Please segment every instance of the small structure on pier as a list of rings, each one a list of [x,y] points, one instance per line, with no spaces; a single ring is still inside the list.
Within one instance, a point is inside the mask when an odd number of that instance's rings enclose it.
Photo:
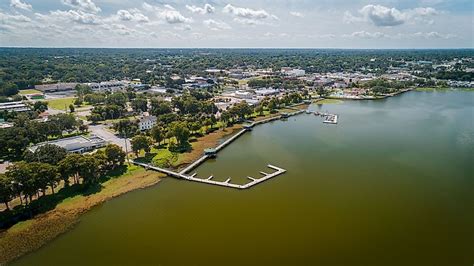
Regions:
[[[287,113],[282,113],[281,115],[281,119],[287,119],[289,116],[289,114]]]
[[[212,148],[207,148],[209,149],[205,149],[204,152],[206,156],[211,157],[216,157],[217,155],[217,150]]]
[[[246,131],[252,131],[253,127],[253,124],[244,124],[243,127]]]

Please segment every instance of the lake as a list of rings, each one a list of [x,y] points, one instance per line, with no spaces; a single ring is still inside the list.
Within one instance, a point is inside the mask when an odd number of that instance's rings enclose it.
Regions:
[[[244,135],[220,153],[217,159],[205,163],[196,170],[199,177],[215,176],[217,180],[226,180],[229,176],[237,183],[243,183],[246,176],[259,177],[259,171],[272,171],[265,167],[269,163],[284,168],[288,172],[247,190],[242,191],[167,178],[154,187],[130,193],[101,205],[84,215],[76,227],[41,249],[18,260],[14,265],[151,265],[350,265],[471,265],[474,261],[474,96],[472,92],[449,91],[445,92],[412,92],[381,101],[352,101],[324,106],[312,105],[311,110],[327,111],[340,114],[338,126],[323,124],[321,118],[305,114],[256,127],[253,131]]]

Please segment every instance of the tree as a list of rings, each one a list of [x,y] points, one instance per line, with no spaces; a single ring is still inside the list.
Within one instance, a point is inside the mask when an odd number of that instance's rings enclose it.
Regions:
[[[141,150],[143,150],[148,153],[149,151],[150,153],[150,148],[152,144],[151,140],[147,137],[143,135],[138,135],[131,139],[132,150],[134,151],[137,156]]]
[[[77,128],[78,124],[74,115],[70,114],[57,114],[49,117],[49,122],[48,120],[49,125],[55,125],[60,131],[61,132],[67,130],[74,130]]]
[[[151,130],[151,132],[150,132],[153,139],[159,144],[163,141],[164,137],[163,131],[161,127],[159,125],[155,125]]]
[[[31,177],[34,183],[37,190],[41,189],[44,196],[46,193],[47,187],[50,186],[54,195],[54,188],[59,180],[59,175],[57,171],[57,168],[49,164],[45,163],[34,162],[34,163],[27,164],[31,171]]]
[[[82,84],[77,84],[75,87],[76,92],[78,96],[78,97],[82,99],[85,96],[83,95],[89,94],[93,92],[90,86]]]
[[[150,113],[155,116],[158,116],[171,113],[172,111],[171,105],[167,102],[160,100],[156,98],[153,98],[151,101],[151,109]]]
[[[55,165],[65,158],[67,154],[67,151],[63,148],[53,144],[46,144],[39,147],[33,152],[29,151],[29,150],[25,152],[24,159],[28,162],[38,162],[47,163],[53,165]]]
[[[127,100],[127,98],[125,94],[121,92],[116,92],[118,93],[115,93],[108,95],[106,99],[106,103],[110,105],[116,105],[121,107],[125,107]]]
[[[66,186],[70,185],[69,184],[69,178],[73,176],[74,183],[77,184],[79,183],[79,173],[81,165],[79,163],[82,157],[81,155],[72,153],[73,154],[68,154],[65,158],[58,163],[58,168],[61,175],[61,177],[64,181]]]
[[[326,97],[328,93],[327,92],[323,87],[318,87],[317,91],[319,96],[322,97]]]
[[[80,159],[78,163],[79,169],[79,174],[83,179],[83,183],[87,186],[93,185],[94,184],[98,184],[101,171],[99,163],[97,159],[92,155],[85,155],[80,157]]]
[[[18,86],[15,84],[10,82],[2,83],[4,82],[0,83],[0,95],[3,96],[12,96],[18,94]]]
[[[88,132],[89,128],[89,126],[85,124],[81,123],[83,124],[80,124],[79,129],[78,127],[79,131],[81,131],[83,133],[84,133]]]
[[[28,167],[28,164],[24,162],[18,162],[12,165],[7,168],[7,176],[16,184],[19,189],[20,198],[22,192],[25,198],[26,204],[28,204],[28,199],[32,200],[32,198],[36,193],[38,189],[37,184],[33,178],[33,174],[30,167]]]
[[[147,99],[142,97],[139,97],[132,100],[131,105],[134,111],[135,110],[137,112],[146,112],[148,109],[148,104]]]
[[[48,110],[48,102],[42,101],[38,101],[34,103],[33,109],[36,111],[41,113],[47,110]]]
[[[190,132],[185,122],[175,122],[171,124],[170,129],[172,133],[172,135],[176,138],[178,146],[180,147],[184,147],[184,146],[189,144],[188,142],[190,134]]]
[[[118,132],[121,137],[126,138],[127,138],[135,134],[138,130],[138,126],[136,122],[128,119],[124,119],[114,123],[113,127],[116,132]]]
[[[255,108],[255,112],[257,112],[259,116],[263,116],[264,114],[264,109],[262,105],[261,104],[259,105]]]
[[[114,169],[118,166],[122,166],[125,161],[125,157],[126,155],[124,151],[117,145],[113,144],[110,144],[105,147],[105,154],[108,164],[111,165],[112,169]]]
[[[6,175],[4,174],[0,174],[0,200],[4,203],[7,210],[10,210],[8,203],[11,201],[14,195],[12,180]]]

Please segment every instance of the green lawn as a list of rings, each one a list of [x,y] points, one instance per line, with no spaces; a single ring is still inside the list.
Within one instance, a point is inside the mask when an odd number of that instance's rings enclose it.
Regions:
[[[32,89],[27,89],[25,90],[20,90],[19,93],[21,95],[36,94],[42,94],[42,92],[38,90]]]
[[[342,100],[334,99],[324,99],[315,103],[318,104],[336,104],[343,103],[343,101]]]
[[[69,110],[69,105],[74,103],[74,102],[76,98],[74,97],[70,98],[63,98],[50,100],[46,101],[48,102],[48,106],[54,109],[61,110]]]

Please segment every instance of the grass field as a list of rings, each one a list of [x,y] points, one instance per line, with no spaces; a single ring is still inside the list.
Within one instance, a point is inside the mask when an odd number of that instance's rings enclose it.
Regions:
[[[20,90],[19,93],[21,95],[38,94],[42,94],[42,92],[38,90],[31,89],[27,89],[25,90]]]
[[[343,103],[343,101],[342,100],[334,99],[324,99],[322,100],[317,102],[316,104],[336,104]]]
[[[46,101],[48,102],[48,106],[53,109],[62,110],[68,109],[70,104],[73,104],[75,100],[74,96],[73,98],[63,98],[50,100]]]

